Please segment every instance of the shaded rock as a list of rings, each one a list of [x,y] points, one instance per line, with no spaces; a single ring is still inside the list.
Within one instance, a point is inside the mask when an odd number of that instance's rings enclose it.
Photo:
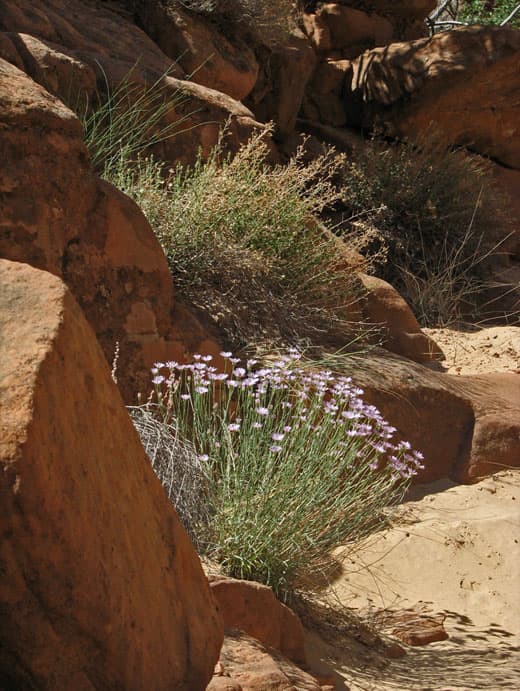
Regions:
[[[365,319],[370,323],[381,327],[382,345],[387,350],[415,361],[420,362],[443,359],[442,351],[433,340],[421,330],[420,326],[411,309],[401,295],[392,286],[382,279],[364,274],[360,274],[361,281],[367,292],[363,308]]]
[[[313,42],[317,32],[314,28],[318,22],[323,28],[322,35],[330,36],[330,49],[339,50],[351,46],[357,46],[374,47],[390,43],[393,35],[393,28],[391,23],[383,17],[340,4],[328,3],[321,6],[316,13],[314,21],[307,19],[306,24],[310,30],[310,37]],[[322,40],[322,49],[326,42]]]
[[[336,127],[343,127],[347,121],[343,100],[343,92],[346,78],[351,72],[351,62],[347,60],[339,60],[327,59],[319,63],[307,87],[302,112],[303,117],[312,121],[316,121],[324,125],[330,125]]]
[[[448,477],[461,482],[472,482],[504,467],[520,467],[520,379],[518,374],[499,373],[477,376],[457,376],[440,373],[392,354],[380,352],[359,359],[350,369],[355,381],[365,389],[365,399],[379,408],[386,419],[397,428],[400,435],[425,455],[424,468],[417,477],[418,482],[428,482]]]
[[[409,43],[395,43],[390,46],[367,52],[354,63],[352,82],[345,96],[348,122],[370,128],[376,127],[385,134],[396,137],[412,137],[433,127],[444,133],[449,143],[466,146],[484,155],[493,157],[509,167],[520,168],[520,107],[516,96],[520,87],[520,30],[506,27],[474,27],[461,28]]]
[[[138,20],[146,32],[168,57],[177,62],[186,74],[195,82],[225,93],[239,101],[245,98],[252,90],[258,76],[259,67],[252,49],[243,39],[236,37],[232,41],[216,27],[195,14],[185,11],[179,6],[173,7],[141,0],[137,5],[136,11]]]
[[[240,629],[259,641],[264,645],[275,649],[297,664],[305,664],[304,630],[299,618],[290,608],[280,602],[269,587],[256,582],[218,577],[210,577],[210,587],[219,609],[226,629]]]
[[[503,197],[502,207],[503,212],[495,224],[491,224],[486,233],[488,244],[492,247],[496,247],[496,252],[489,260],[490,278],[490,286],[486,291],[483,301],[489,311],[509,323],[520,325],[520,171],[494,164],[491,169],[494,178]]]
[[[498,372],[473,376],[449,377],[456,381],[462,394],[471,399],[475,412],[475,426],[473,432],[471,451],[467,464],[459,464],[452,476],[456,481],[474,481],[503,469],[511,467],[520,467],[520,374]]]
[[[24,69],[32,78],[60,97],[68,96],[66,101],[73,104],[78,100],[73,91],[83,87],[82,82],[76,83],[76,74],[84,75],[94,70],[97,89],[102,94],[107,88],[107,82],[113,90],[123,83],[138,94],[141,90],[154,84],[169,105],[168,112],[160,126],[170,123],[178,123],[174,136],[163,141],[153,152],[165,161],[192,163],[200,147],[205,155],[217,144],[222,126],[229,121],[226,145],[233,152],[261,125],[256,123],[250,110],[228,95],[190,81],[183,80],[184,71],[162,52],[158,46],[138,27],[98,3],[85,3],[80,0],[51,0],[47,2],[40,0],[0,0],[0,29],[9,33],[0,45],[5,44],[3,57]],[[80,95],[91,104],[95,99],[90,92]],[[71,94],[67,92],[67,85],[76,85]],[[59,64],[59,80],[51,74],[56,71]]]
[[[413,20],[424,19],[437,7],[437,0],[368,0],[364,4],[374,11],[395,16]]]
[[[301,32],[291,36],[289,43],[272,50],[262,49],[260,56],[260,73],[255,87],[246,102],[254,113],[256,118],[263,122],[274,120],[278,137],[282,139],[291,135],[294,130],[298,114],[302,104],[306,86],[314,71],[316,64],[316,56],[311,46],[305,36]]]
[[[0,567],[0,678],[5,688],[62,690],[79,689],[203,689],[211,677],[222,639],[222,626],[198,558],[149,463],[117,390],[100,348],[77,303],[59,278],[23,264],[1,260],[0,329],[2,333],[0,367],[1,438]]]
[[[265,647],[257,640],[239,630],[227,629],[225,635],[220,660],[226,673],[230,677],[215,676],[208,687],[208,691],[223,691],[229,689],[233,691],[275,691],[295,689],[299,691],[321,691],[321,686],[311,675],[298,668],[294,664],[272,649]]]
[[[30,73],[33,79],[40,84],[48,91],[66,101],[84,107],[95,99],[96,87],[96,77],[95,70],[72,55],[68,55],[61,52],[60,47],[50,41],[44,42],[30,35],[21,33],[0,34],[0,57],[14,64],[25,72]]]

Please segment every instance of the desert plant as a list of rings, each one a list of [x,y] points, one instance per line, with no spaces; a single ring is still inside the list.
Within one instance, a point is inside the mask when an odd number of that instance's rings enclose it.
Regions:
[[[176,509],[182,524],[190,536],[196,548],[201,551],[205,548],[201,540],[206,533],[209,522],[209,481],[207,464],[203,463],[190,442],[179,434],[178,426],[174,419],[162,419],[153,403],[149,402],[143,405],[128,407],[129,413],[154,470],[162,484],[168,497]]]
[[[513,26],[520,26],[520,5],[517,0],[466,0],[459,4],[458,20],[470,24],[480,24],[503,25],[507,22]]]
[[[265,134],[257,133],[232,157],[223,157],[220,149],[216,149],[205,162],[200,158],[193,167],[168,170],[152,159],[141,159],[135,168],[128,167],[124,160],[110,180],[135,200],[148,218],[166,253],[178,292],[213,319],[236,347],[267,340],[292,343],[337,329],[349,334],[348,307],[358,297],[355,277],[339,247],[337,238],[316,222],[313,215],[338,198],[332,180],[344,162],[331,152],[309,164],[303,163],[301,150],[287,165],[267,166],[268,149]]]
[[[180,90],[172,94],[165,87],[163,81],[168,75],[168,71],[148,85],[135,77],[136,65],[125,76],[117,86],[113,87],[108,78],[104,73],[105,90],[97,95],[97,105],[80,103],[78,114],[82,121],[84,132],[84,140],[90,154],[92,163],[97,172],[107,179],[114,177],[115,171],[124,166],[130,167],[138,158],[152,146],[172,137],[184,129],[188,115],[172,120],[166,116],[188,100]]]
[[[349,233],[359,229],[369,238],[366,253],[377,255],[373,263],[373,271],[394,285],[404,295],[425,326],[455,321],[464,313],[468,316],[476,316],[479,308],[479,296],[486,284],[486,263],[494,249],[487,237],[501,215],[500,196],[491,181],[487,165],[483,160],[446,146],[439,135],[430,134],[417,141],[383,146],[376,142],[348,165],[343,194],[344,202],[353,218],[363,217],[363,222],[350,224]]]
[[[232,576],[265,582],[285,598],[307,575],[326,563],[331,549],[346,542],[357,540],[381,526],[383,509],[401,498],[409,480],[421,466],[421,454],[411,450],[410,444],[393,440],[395,429],[385,422],[376,408],[362,402],[360,391],[349,378],[299,366],[300,354],[294,351],[263,366],[251,359],[244,366],[229,353],[221,353],[227,364],[225,373],[210,365],[211,356],[194,355],[194,364],[158,363],[153,371],[157,400],[163,420],[175,419],[179,433],[190,438],[210,476],[211,519],[207,536],[208,553]]]

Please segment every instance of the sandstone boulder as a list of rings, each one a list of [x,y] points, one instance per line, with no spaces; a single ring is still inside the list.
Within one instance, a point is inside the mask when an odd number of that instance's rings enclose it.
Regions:
[[[318,64],[306,90],[302,113],[307,120],[314,121],[326,126],[342,127],[346,124],[347,120],[343,99],[343,92],[346,79],[351,70],[351,61],[343,59],[338,60],[327,58]]]
[[[382,133],[394,137],[412,137],[433,127],[443,133],[450,144],[462,145],[514,168],[520,168],[520,107],[517,97],[520,86],[520,30],[506,27],[479,27],[473,26],[440,33],[429,39],[422,39],[408,43],[396,43],[364,53],[354,64],[351,85],[346,91],[345,102],[348,123],[370,128],[378,128]]]
[[[393,27],[389,20],[376,14],[368,14],[367,12],[340,4],[326,3],[317,10],[314,20],[310,14],[305,21],[309,31],[309,36],[318,49],[339,50],[353,46],[373,47],[387,44],[391,42],[393,34]],[[325,36],[331,37],[326,41]],[[358,54],[363,51],[362,47]]]
[[[316,679],[293,664],[274,650],[264,646],[257,640],[238,630],[229,629],[226,633],[220,659],[221,665],[220,671],[209,684],[206,691],[276,691],[297,689],[299,691],[321,691],[322,687]]]
[[[134,203],[106,182],[100,181],[92,172],[83,142],[80,123],[66,107],[12,65],[0,60],[0,144],[4,165],[0,170],[0,257],[28,263],[62,277],[82,308],[110,363],[119,342],[118,380],[126,401],[135,405],[137,392],[147,392],[149,385],[149,369],[156,360],[179,359],[196,351],[217,354],[221,349],[198,319],[186,308],[174,304],[172,279],[165,256],[148,222]]]
[[[148,461],[93,333],[70,292],[59,278],[24,264],[0,260],[0,326],[1,338],[0,379],[1,432],[0,437],[1,486],[0,519],[0,676],[2,688],[58,691],[103,689],[196,691],[205,687],[211,677],[222,640],[222,626],[198,558]]]
[[[137,93],[156,83],[163,98],[169,103],[168,112],[163,123],[178,123],[174,137],[164,140],[156,149],[155,154],[167,162],[193,163],[200,147],[205,155],[217,144],[223,124],[229,122],[226,146],[235,151],[260,125],[256,123],[250,110],[228,95],[182,78],[185,72],[176,64],[136,25],[99,3],[86,3],[79,0],[49,0],[0,0],[0,30],[7,33],[0,41],[0,56],[19,67],[50,91],[72,105],[82,102],[93,103],[109,86],[113,91],[123,84]],[[91,86],[93,72],[96,79],[94,91]]]
[[[170,6],[141,0],[137,5],[137,18],[146,32],[168,57],[175,61],[194,82],[225,93],[238,101],[244,99],[252,90],[258,76],[259,67],[253,50],[242,38],[236,37],[232,41],[215,26],[195,14],[182,9],[182,6]]]
[[[288,607],[277,600],[271,588],[255,582],[219,577],[210,577],[210,587],[216,601],[226,629],[240,629],[266,646],[273,648],[297,664],[305,665],[306,660],[304,646],[304,629],[298,616]]]
[[[389,284],[385,281],[376,277],[365,274],[360,274],[361,281],[367,292],[363,308],[364,317],[369,323],[380,327],[382,340],[381,344],[385,349],[417,362],[426,362],[442,359],[443,355],[442,351],[432,339],[422,331],[418,322],[411,309],[402,296]]]
[[[419,482],[429,482],[448,477],[460,482],[473,482],[505,467],[520,467],[520,375],[513,373],[497,373],[475,376],[456,376],[437,372],[388,352],[377,350],[351,366],[351,376],[365,391],[364,398],[379,408],[386,419],[398,429],[398,433],[424,454],[425,469],[416,477]]]
[[[271,50],[266,48],[260,51],[260,73],[254,89],[246,101],[258,120],[265,122],[272,120],[276,125],[276,133],[279,138],[283,139],[291,135],[294,131],[296,120],[302,104],[306,87],[314,71],[316,64],[316,56],[308,40],[302,33],[298,32],[291,37],[287,44],[279,46]]]

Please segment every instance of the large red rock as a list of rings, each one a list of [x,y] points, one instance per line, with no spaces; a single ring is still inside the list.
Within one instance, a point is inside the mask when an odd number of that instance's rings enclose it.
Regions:
[[[148,222],[134,203],[106,182],[100,181],[91,171],[79,121],[63,104],[13,66],[0,60],[0,145],[3,164],[0,170],[0,256],[28,263],[62,277],[78,301],[95,332],[110,363],[118,342],[120,346],[118,377],[123,394],[129,403],[135,403],[137,393],[147,391],[149,384],[149,367],[157,360],[180,358],[195,351],[218,352],[218,345],[213,343],[195,317],[174,310],[172,279],[165,256]]]
[[[70,292],[59,278],[24,264],[0,260],[0,330],[2,334],[0,365],[0,494],[0,684],[3,688],[57,691],[106,689],[194,691],[205,688],[212,674],[222,640],[222,626],[197,555],[155,475],[125,409],[95,336]]]
[[[352,82],[346,93],[345,101],[349,123],[378,128],[382,133],[395,137],[412,137],[433,127],[444,133],[449,143],[466,146],[513,168],[520,168],[520,106],[517,96],[520,89],[520,30],[508,27],[481,27],[473,26],[440,33],[429,39],[422,39],[407,43],[396,43],[364,53],[354,64]]]
[[[258,640],[264,645],[275,649],[297,664],[306,664],[304,645],[304,629],[298,616],[288,607],[276,598],[271,588],[259,583],[222,577],[210,577],[210,584],[212,593],[218,605],[226,629],[239,629]]]
[[[308,15],[305,23],[311,39],[318,49],[322,48],[324,41],[324,36],[330,37],[327,42],[329,50],[339,50],[353,46],[373,47],[390,43],[393,35],[393,27],[389,20],[376,14],[368,14],[367,12],[340,4],[327,3],[320,6],[315,15]],[[319,27],[323,27],[320,33]]]
[[[235,151],[260,125],[254,121],[251,111],[232,97],[213,88],[182,79],[185,72],[176,64],[135,24],[100,3],[72,0],[0,0],[0,31],[7,32],[0,40],[0,57],[18,66],[48,90],[74,106],[77,102],[94,102],[98,94],[106,90],[108,83],[113,90],[123,82],[136,92],[158,81],[163,96],[170,104],[166,121],[179,124],[174,137],[164,140],[155,153],[168,162],[193,163],[200,147],[206,155],[217,143],[223,124],[228,123],[227,146]],[[96,88],[92,88],[92,73],[96,76]]]
[[[454,376],[435,371],[385,351],[375,351],[352,365],[351,373],[356,382],[365,390],[365,399],[379,408],[387,420],[398,429],[398,433],[424,454],[425,469],[416,478],[421,482],[429,482],[448,477],[460,482],[473,482],[505,467],[520,467],[520,375],[513,373],[498,373],[476,376]]]
[[[379,331],[377,338],[381,338],[381,345],[389,351],[418,362],[426,362],[443,359],[442,351],[432,338],[427,335],[422,331],[418,322],[411,309],[402,296],[392,286],[382,279],[364,274],[359,274],[362,283],[366,291],[366,296],[363,305],[363,314],[368,323],[377,327]]]
[[[274,650],[266,647],[252,637],[238,630],[227,630],[222,649],[218,674],[214,676],[206,691],[321,691],[322,687],[316,679],[299,668]]]
[[[136,7],[137,20],[146,32],[168,57],[175,61],[190,78],[195,82],[225,93],[239,101],[245,98],[254,87],[259,69],[253,49],[245,40],[235,35],[232,41],[214,24],[204,20],[201,16],[182,9],[182,5],[175,6],[144,0],[140,0]]]

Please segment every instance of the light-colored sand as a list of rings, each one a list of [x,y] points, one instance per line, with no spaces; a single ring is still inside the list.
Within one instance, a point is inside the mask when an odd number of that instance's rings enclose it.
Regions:
[[[358,646],[338,645],[333,636],[327,641],[315,634],[309,635],[309,654],[315,666],[328,660],[336,675],[336,689],[366,690],[393,689],[477,690],[520,689],[520,471],[506,471],[472,486],[452,486],[401,506],[399,524],[367,542],[354,555],[342,561],[342,573],[334,582],[335,593],[342,603],[364,613],[377,625],[382,621],[381,609],[401,610],[411,607],[447,615],[444,625],[450,639],[417,648],[407,647],[407,656],[394,660],[385,659]],[[428,490],[443,488],[439,485]]]
[[[424,330],[430,337],[434,339],[444,352],[446,359],[442,364],[444,371],[454,374],[478,374],[486,372],[503,371],[520,371],[520,326],[498,326],[487,328],[466,330],[462,329],[434,328]]]

